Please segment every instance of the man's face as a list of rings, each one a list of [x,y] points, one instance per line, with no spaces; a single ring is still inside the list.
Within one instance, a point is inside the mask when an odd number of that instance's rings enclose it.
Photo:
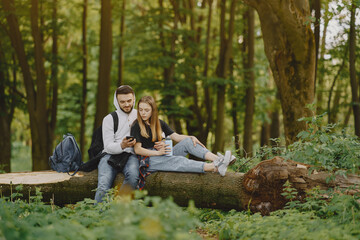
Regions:
[[[121,94],[117,95],[117,99],[120,107],[125,113],[130,113],[133,107],[134,101],[134,95],[131,93],[127,93],[129,94]]]

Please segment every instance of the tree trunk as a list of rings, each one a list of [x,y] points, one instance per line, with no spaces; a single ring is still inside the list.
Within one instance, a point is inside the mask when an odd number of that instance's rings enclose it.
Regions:
[[[207,142],[208,135],[212,126],[213,122],[213,112],[212,108],[213,104],[211,96],[211,91],[209,86],[205,83],[203,84],[204,88],[204,98],[207,115],[206,121],[206,125],[204,134],[203,139],[205,145]],[[204,65],[203,76],[204,76],[206,80],[208,76],[209,60],[209,56],[210,36],[211,29],[212,9],[212,0],[208,0],[208,6],[209,4],[208,13],[207,24],[206,37],[205,50],[204,61]]]
[[[0,143],[0,150],[1,154],[0,159],[0,169],[10,173],[11,169],[11,125],[13,114],[14,108],[14,104],[8,105],[9,97],[13,99],[13,95],[4,93],[8,87],[8,83],[10,83],[9,74],[7,73],[8,69],[5,55],[3,51],[3,47],[0,39],[0,130],[1,134]],[[13,101],[10,102],[13,103]]]
[[[314,95],[316,92],[316,88],[318,63],[319,52],[320,34],[321,8],[321,0],[314,0],[314,5],[315,17],[314,28],[315,46],[315,68],[314,87]]]
[[[52,38],[53,42],[52,49],[52,56],[51,71],[52,99],[51,103],[52,103],[50,111],[51,117],[49,128],[49,133],[50,139],[54,139],[54,134],[56,126],[57,113],[58,99],[58,35],[57,14],[57,0],[53,0],[53,6],[52,27]]]
[[[251,157],[253,153],[253,142],[252,138],[253,130],[252,132],[253,124],[253,118],[255,107],[255,79],[253,67],[254,67],[254,43],[255,45],[254,38],[254,10],[249,6],[246,15],[247,24],[246,31],[246,48],[247,46],[245,65],[244,63],[245,77],[245,111],[244,124],[243,147],[246,157]]]
[[[234,29],[236,2],[236,0],[231,0],[230,10],[230,14],[228,28],[228,37],[226,37],[226,0],[222,0],[220,3],[220,7],[221,11],[220,16],[220,41],[219,58],[219,62],[216,69],[216,75],[220,78],[227,79],[229,74],[230,59],[232,58],[232,44]],[[215,142],[213,148],[213,152],[223,151],[224,145],[224,127],[225,107],[225,103],[226,85],[227,84],[223,83],[217,87],[217,99],[216,110],[217,108],[216,119]]]
[[[260,142],[260,146],[262,147],[265,146],[269,146],[270,132],[270,124],[266,121],[264,121],[261,128]]]
[[[329,125],[331,123],[335,123],[335,122],[337,118],[338,106],[337,106],[333,104],[333,106],[331,109],[331,104],[332,96],[337,80],[339,77],[345,66],[346,56],[347,56],[347,52],[345,49],[344,55],[341,66],[340,67],[337,72],[337,73],[334,78],[332,84],[330,88],[329,95],[327,103],[328,121]],[[340,87],[338,87],[334,102],[335,103],[338,101],[336,100],[339,95],[338,90],[339,92]],[[337,85],[340,86],[340,84]]]
[[[119,54],[118,73],[118,83],[117,85],[119,86],[124,84],[123,74],[124,62],[123,50],[124,46],[124,38],[125,26],[126,0],[122,0],[121,16],[120,23],[120,35]]]
[[[208,208],[245,210],[249,208],[254,212],[260,212],[265,215],[272,211],[283,208],[287,200],[281,195],[284,183],[288,180],[293,187],[297,189],[299,199],[305,196],[305,191],[318,186],[322,189],[337,187],[341,190],[345,190],[349,195],[359,191],[359,189],[350,187],[360,183],[360,176],[349,174],[346,178],[339,175],[333,180],[327,181],[329,174],[324,172],[315,172],[309,175],[309,166],[289,160],[286,161],[279,157],[262,162],[245,174],[241,173],[228,173],[223,177],[216,173],[207,173],[203,174],[187,173],[157,172],[147,177],[145,189],[153,196],[167,197],[172,196],[175,202],[181,206],[187,206],[190,199],[194,201],[196,206]],[[29,190],[33,196],[36,187],[40,187],[44,197],[43,201],[48,202],[53,199],[55,204],[60,205],[77,202],[87,198],[94,198],[94,190],[97,186],[97,170],[89,173],[79,172],[74,176],[70,176],[66,173],[57,173],[53,171],[44,171],[42,172],[12,173],[0,175],[0,186],[3,196],[10,196],[15,187],[21,183],[24,187],[22,191],[24,200],[29,198]],[[123,181],[123,175],[119,174],[115,179],[114,186],[120,186]]]
[[[306,24],[310,15],[310,11],[308,1],[277,1],[273,0],[265,1],[259,1],[243,0],[248,4],[256,9],[260,19],[265,48],[265,52],[270,64],[277,87],[279,89],[280,97],[284,118],[284,124],[286,143],[289,144],[295,141],[298,133],[307,128],[305,122],[296,121],[302,117],[311,115],[311,111],[305,105],[312,103],[314,99],[315,56],[315,50],[314,35],[309,24]]]
[[[7,13],[6,17],[9,28],[8,34],[11,40],[11,43],[16,53],[23,76],[24,85],[26,90],[27,106],[30,122],[32,146],[32,152],[33,170],[40,170],[49,169],[48,158],[50,156],[52,148],[52,140],[48,130],[50,129],[48,119],[47,101],[46,80],[44,67],[43,54],[41,35],[38,24],[38,2],[35,0],[31,0],[31,29],[35,45],[34,49],[35,57],[35,68],[37,76],[36,86],[36,90],[25,51],[24,44],[22,39],[18,22],[16,15],[13,1],[7,0],[2,0],[2,4],[5,11]]]
[[[324,16],[323,14],[324,24],[323,31],[320,48],[320,52],[319,61],[318,59],[316,74],[317,74],[316,81],[317,106],[317,110],[316,111],[318,116],[324,112],[323,99],[324,94],[323,93],[325,89],[324,83],[325,71],[325,64],[324,66],[325,61],[324,57],[326,49],[326,44],[327,30],[330,19],[329,14],[328,8],[328,4],[326,3],[325,2]]]
[[[184,37],[182,43],[183,47],[183,51],[185,54],[185,60],[184,65],[188,66],[184,73],[185,81],[192,87],[187,87],[184,92],[186,95],[186,97],[192,98],[192,102],[189,108],[195,118],[190,121],[186,121],[186,126],[188,134],[194,135],[198,137],[201,142],[205,143],[204,138],[205,126],[204,124],[205,120],[203,114],[202,108],[199,101],[197,83],[198,79],[197,70],[197,64],[192,60],[198,58],[198,49],[200,48],[201,32],[201,27],[197,28],[195,24],[197,21],[200,26],[202,19],[201,14],[196,22],[196,17],[195,4],[194,0],[187,0],[185,6],[185,11],[189,14],[186,14],[184,18],[185,22],[182,24],[187,25],[186,23],[189,22],[190,28],[189,34]],[[176,14],[180,15],[181,10],[177,7],[173,7],[177,12]],[[189,21],[187,21],[187,17],[189,17]]]
[[[112,52],[112,11],[111,0],[101,0],[101,18],[100,41],[100,50],[99,63],[98,82],[96,102],[96,112],[94,125],[94,129],[100,126],[104,117],[109,113],[109,95],[111,79]]]
[[[355,21],[356,5],[356,1],[354,0],[352,1],[351,10],[350,26],[349,41],[349,67],[350,77],[352,96],[352,102],[354,119],[355,135],[356,135],[360,138],[360,107],[359,88],[359,84],[356,78],[356,71],[355,64],[356,58],[355,54],[356,50],[356,40]]]
[[[33,156],[32,160],[33,166],[33,170],[40,170],[49,169],[48,158],[51,154],[52,148],[52,141],[50,133],[50,127],[48,124],[47,97],[46,82],[46,77],[44,63],[44,58],[43,43],[41,31],[38,24],[39,18],[39,11],[38,0],[31,0],[31,12],[30,16],[31,20],[31,30],[34,41],[35,64],[36,76],[36,98],[35,102],[36,112],[36,116],[35,123],[32,124],[31,129],[36,129],[37,131],[32,132],[32,148]],[[38,159],[38,155],[40,155]]]
[[[82,27],[82,49],[83,53],[82,62],[83,67],[82,76],[82,94],[81,115],[81,119],[80,140],[80,149],[83,154],[82,155],[82,160],[84,160],[85,146],[86,142],[85,141],[86,139],[85,135],[86,125],[86,121],[85,121],[87,116],[86,111],[87,113],[87,74],[88,66],[87,61],[88,57],[87,44],[87,37],[86,39],[87,31],[87,16],[88,0],[84,0],[83,5]]]
[[[169,122],[169,125],[177,132],[181,134],[182,130],[180,122],[172,112],[172,107],[176,106],[175,97],[173,94],[169,94],[169,90],[173,88],[174,86],[175,65],[176,59],[175,52],[177,37],[178,22],[180,17],[178,13],[179,12],[177,2],[175,1],[170,1],[173,7],[174,15],[172,32],[170,38],[170,48],[168,51],[166,48],[166,38],[164,34],[164,26],[163,20],[159,20],[159,27],[160,31],[159,36],[160,44],[163,50],[162,54],[165,57],[171,58],[173,60],[168,66],[163,68],[163,77],[165,89],[165,93],[163,95],[164,99],[162,103],[167,109],[171,113],[167,114]],[[163,0],[158,0],[160,12],[160,16],[163,15]]]
[[[274,109],[271,114],[271,118],[270,133],[270,138],[275,139],[280,137],[280,122],[279,109]],[[271,142],[271,146],[275,147],[276,146],[277,146],[276,142],[272,141]]]

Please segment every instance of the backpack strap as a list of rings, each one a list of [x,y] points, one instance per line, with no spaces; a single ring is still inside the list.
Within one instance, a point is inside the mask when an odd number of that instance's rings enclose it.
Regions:
[[[115,112],[111,112],[112,118],[113,116],[114,126],[114,135],[118,129],[118,125],[120,123],[118,123],[119,121],[117,113],[114,111]]]

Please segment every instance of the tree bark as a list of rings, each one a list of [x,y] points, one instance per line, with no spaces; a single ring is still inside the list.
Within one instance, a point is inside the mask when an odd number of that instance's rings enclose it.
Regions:
[[[356,78],[356,71],[355,64],[356,58],[355,54],[356,50],[356,40],[355,21],[356,5],[356,1],[354,0],[352,1],[351,10],[350,24],[349,41],[349,67],[350,77],[352,96],[352,101],[354,120],[355,133],[359,138],[360,136],[360,107],[359,88],[359,84]]]
[[[308,1],[299,1],[295,0],[287,1],[279,1],[275,0],[261,1],[244,0],[244,2],[255,8],[257,11],[260,19],[265,48],[265,52],[270,64],[277,87],[279,90],[284,119],[284,124],[286,143],[289,144],[295,141],[298,133],[307,128],[305,122],[299,122],[298,119],[305,116],[311,116],[311,112],[305,105],[312,103],[314,99],[315,56],[315,50],[314,35],[309,24],[306,24],[310,15],[310,11]]]
[[[246,30],[246,45],[247,49],[246,53],[246,59],[244,64],[245,76],[244,83],[245,81],[245,108],[244,127],[243,144],[243,148],[247,157],[252,157],[253,147],[253,142],[252,138],[253,130],[252,132],[253,124],[253,117],[255,109],[255,79],[253,67],[254,67],[255,44],[254,39],[254,11],[252,7],[248,7],[246,14],[247,25]]]
[[[100,50],[99,63],[98,82],[96,102],[96,112],[94,124],[94,130],[101,125],[103,119],[109,112],[109,95],[111,79],[112,52],[112,11],[111,0],[101,0],[101,18],[100,41]]]
[[[82,50],[83,54],[82,61],[83,68],[82,73],[82,94],[81,115],[81,119],[80,140],[80,149],[83,154],[82,155],[82,159],[84,160],[85,147],[86,141],[85,143],[86,137],[85,138],[86,123],[87,101],[87,80],[88,66],[87,61],[88,57],[87,44],[87,16],[88,0],[84,0],[83,5],[82,26]]]
[[[330,175],[324,172],[314,172],[309,176],[309,166],[289,160],[286,161],[278,156],[270,160],[265,160],[246,173],[228,173],[223,177],[216,173],[207,173],[203,174],[160,172],[154,173],[147,177],[145,188],[151,196],[167,197],[172,196],[175,202],[181,206],[187,206],[190,199],[194,201],[196,206],[208,208],[245,210],[249,208],[254,212],[260,212],[265,215],[272,211],[283,208],[287,200],[281,195],[284,183],[288,180],[293,187],[297,189],[299,200],[305,196],[305,191],[318,186],[321,190],[336,187],[350,194],[359,193],[359,188],[347,189],[356,184],[360,184],[360,175],[349,175],[345,178],[337,175],[334,180],[328,182],[327,179]],[[79,172],[74,176],[70,176],[66,173],[57,173],[53,171],[0,174],[0,187],[2,196],[10,196],[15,187],[21,183],[24,187],[22,191],[24,199],[29,199],[29,193],[34,195],[35,187],[40,187],[43,194],[43,201],[48,202],[53,199],[55,204],[60,205],[77,202],[87,198],[94,198],[94,190],[97,185],[97,170],[89,173]],[[120,186],[123,181],[123,175],[119,174],[115,179],[114,186]]]

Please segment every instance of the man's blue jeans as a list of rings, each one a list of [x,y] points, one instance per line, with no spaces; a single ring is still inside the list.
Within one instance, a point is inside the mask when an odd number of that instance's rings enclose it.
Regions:
[[[107,162],[111,155],[107,154],[100,161],[98,167],[98,185],[97,190],[95,195],[95,199],[98,203],[101,202],[106,193],[112,186],[115,178],[118,173],[118,171],[111,166]],[[125,177],[124,181],[120,189],[120,191],[125,188],[128,187],[135,189],[138,183],[139,179],[139,161],[136,155],[132,154],[129,158],[123,170],[123,173]]]

